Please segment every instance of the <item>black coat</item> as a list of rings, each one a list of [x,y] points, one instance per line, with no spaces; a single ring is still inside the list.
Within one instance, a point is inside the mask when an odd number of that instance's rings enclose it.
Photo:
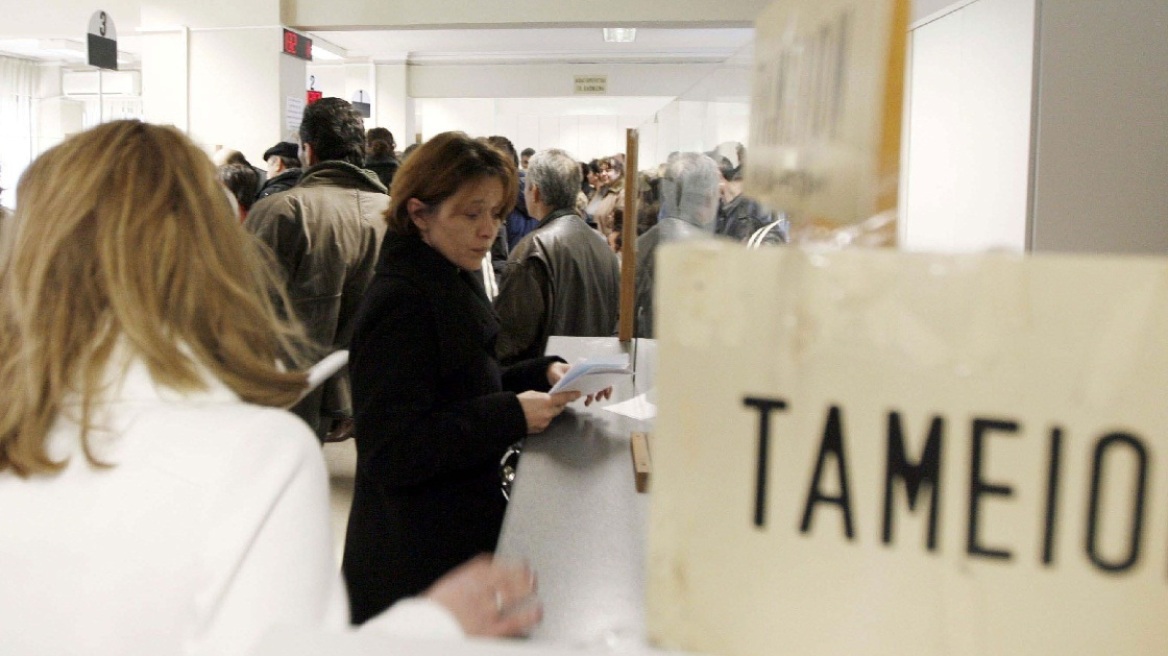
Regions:
[[[374,172],[382,183],[387,189],[391,187],[392,180],[400,166],[399,162],[395,158],[389,157],[366,160],[363,167]]]
[[[526,421],[515,392],[531,389],[547,391],[546,369],[555,358],[533,359],[504,370],[496,362],[494,347],[499,325],[476,273],[462,271],[417,237],[388,234],[382,245],[376,275],[365,293],[352,340],[350,367],[356,423],[358,464],[343,565],[355,623],[362,623],[401,598],[420,593],[443,574],[476,554],[495,550],[506,504],[500,490],[499,463],[507,447],[526,436]]]
[[[302,169],[298,168],[290,168],[271,178],[262,183],[261,187],[257,195],[257,200],[265,198],[273,194],[288,190],[295,186],[299,181],[302,175]]]

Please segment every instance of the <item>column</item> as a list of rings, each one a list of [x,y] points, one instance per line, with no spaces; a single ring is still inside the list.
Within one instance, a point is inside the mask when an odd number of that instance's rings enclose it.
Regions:
[[[141,8],[143,42],[143,109],[148,121],[177,125],[210,153],[219,146],[240,150],[253,164],[262,166],[262,153],[273,144],[290,136],[285,114],[287,102],[304,99],[305,61],[282,53],[283,36],[279,0],[240,0],[229,3],[218,0],[190,3],[185,0],[148,0]]]

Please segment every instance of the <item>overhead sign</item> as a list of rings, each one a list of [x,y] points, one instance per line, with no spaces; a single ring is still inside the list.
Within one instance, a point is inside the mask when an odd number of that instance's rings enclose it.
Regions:
[[[117,40],[116,30],[113,19],[107,12],[99,10],[92,15],[88,25],[87,42],[87,56],[89,65],[110,70],[118,70],[117,53]]]
[[[607,75],[576,75],[574,78],[574,95],[603,95],[607,94]]]
[[[311,38],[288,29],[284,27],[283,32],[283,53],[312,62],[312,45],[313,43]]]
[[[749,251],[731,244],[666,246],[658,255],[659,414],[655,426],[649,550],[648,624],[656,645],[724,656],[788,653],[809,656],[1026,656],[1063,653],[1125,655],[1168,653],[1168,340],[1168,260],[1054,256],[924,256],[882,251],[807,252],[794,248]]]
[[[306,104],[310,105],[321,99],[323,96],[323,92],[314,89],[316,80],[314,75],[310,75],[309,78],[308,88],[306,92]]]
[[[354,108],[363,118],[371,118],[371,106],[368,95],[363,90],[359,90],[353,95],[351,103]]]

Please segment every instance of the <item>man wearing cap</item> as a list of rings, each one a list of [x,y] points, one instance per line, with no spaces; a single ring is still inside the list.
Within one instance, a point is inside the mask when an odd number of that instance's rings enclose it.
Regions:
[[[261,188],[257,196],[257,200],[291,188],[299,181],[302,172],[298,153],[299,145],[290,142],[282,141],[266,151],[263,156],[267,166],[268,178]]]

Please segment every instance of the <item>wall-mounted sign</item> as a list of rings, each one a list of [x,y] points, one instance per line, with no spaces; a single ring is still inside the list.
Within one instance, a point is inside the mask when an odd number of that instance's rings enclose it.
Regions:
[[[312,61],[312,38],[299,34],[284,27],[283,32],[283,52],[292,56],[303,59],[308,61]]]
[[[285,128],[284,133],[291,137],[298,134],[300,124],[301,124],[305,106],[307,105],[306,98],[294,96],[287,96],[285,104],[285,117],[284,115]],[[295,138],[290,138],[289,141],[299,141]]]
[[[576,75],[574,78],[574,95],[603,95],[607,94],[607,75]]]
[[[117,70],[117,52],[116,31],[113,19],[107,12],[99,10],[93,14],[89,22],[87,38],[88,63],[92,66],[110,70]]]
[[[1168,340],[1168,264],[1162,259],[997,255],[935,256],[856,249],[833,253],[707,245],[664,246],[657,257],[658,416],[655,428],[649,546],[648,626],[655,645],[722,656],[786,653],[807,656],[1028,656],[1036,654],[1168,654]]]
[[[353,95],[351,103],[356,111],[364,118],[371,118],[371,105],[369,97],[364,90],[359,90]]]
[[[323,92],[315,90],[315,76],[310,74],[308,88],[306,92],[306,104],[310,105],[321,99],[323,96]]]

